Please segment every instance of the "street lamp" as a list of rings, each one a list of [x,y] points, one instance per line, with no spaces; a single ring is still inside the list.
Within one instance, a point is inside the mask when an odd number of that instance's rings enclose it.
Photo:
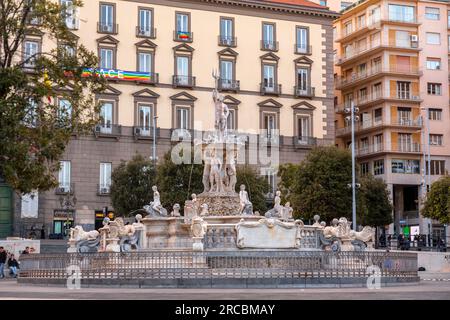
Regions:
[[[153,142],[152,159],[155,164],[156,162],[156,129],[156,119],[158,118],[157,116],[153,116]]]
[[[69,220],[69,211],[70,209],[75,207],[77,202],[77,199],[75,195],[69,192],[64,196],[60,196],[59,200],[61,207],[66,213],[66,226],[65,228],[67,233],[67,229],[70,221]]]
[[[354,231],[357,231],[356,222],[356,171],[355,148],[355,121],[359,121],[359,116],[355,115],[355,113],[359,112],[359,108],[355,107],[354,103],[352,100],[350,108],[345,108],[345,111],[347,114],[350,113],[350,117],[345,118],[351,122],[351,140],[352,174],[352,181],[351,185],[352,189],[352,222],[353,220],[352,226]]]

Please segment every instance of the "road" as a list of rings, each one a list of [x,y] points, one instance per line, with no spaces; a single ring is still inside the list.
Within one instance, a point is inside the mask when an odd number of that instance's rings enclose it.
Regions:
[[[31,299],[113,299],[178,300],[203,300],[207,299],[218,300],[222,299],[235,300],[299,300],[303,299],[322,300],[359,300],[363,299],[384,300],[394,300],[398,299],[411,300],[432,300],[437,299],[450,300],[450,281],[422,281],[417,285],[411,286],[387,287],[371,290],[363,288],[325,289],[162,289],[158,288],[150,289],[124,288],[85,288],[78,290],[72,290],[62,287],[46,287],[21,285],[11,278],[6,280],[0,280],[0,300]]]

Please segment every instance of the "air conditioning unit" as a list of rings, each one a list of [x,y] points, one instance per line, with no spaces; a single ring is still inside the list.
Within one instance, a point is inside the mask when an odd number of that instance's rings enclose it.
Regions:
[[[96,125],[94,131],[96,133],[101,133],[101,125]]]
[[[141,134],[141,128],[134,128],[134,132],[135,136],[140,136]]]
[[[102,31],[107,32],[108,32],[113,28],[111,26],[107,25],[102,25]]]
[[[441,70],[440,65],[436,65],[436,70],[440,70],[440,68]]]
[[[61,186],[57,188],[57,192],[60,193],[68,193],[70,191],[70,187],[66,186]]]
[[[418,42],[418,35],[411,35],[410,40],[411,38],[411,42]]]
[[[103,194],[108,194],[109,192],[109,188],[105,187],[101,187],[103,188],[100,188],[100,193]]]

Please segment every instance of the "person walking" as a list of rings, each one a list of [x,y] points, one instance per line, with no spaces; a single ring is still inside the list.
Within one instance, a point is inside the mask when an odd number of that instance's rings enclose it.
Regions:
[[[7,257],[6,250],[5,252],[4,247],[0,247],[0,279],[3,278],[4,278],[4,266],[6,262]]]
[[[8,266],[10,270],[10,274],[15,278],[17,278],[17,269],[19,268],[19,264],[17,260],[15,258],[14,254],[11,254],[9,259],[8,260]]]

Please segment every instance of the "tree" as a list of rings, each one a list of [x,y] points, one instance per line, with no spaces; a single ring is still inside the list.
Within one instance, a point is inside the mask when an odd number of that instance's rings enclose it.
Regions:
[[[389,198],[389,191],[386,184],[382,179],[376,178],[371,175],[360,178],[360,184],[361,186],[359,190],[360,199],[359,218],[358,224],[363,225],[367,225],[375,227],[387,226],[393,222],[392,212],[393,208]]]
[[[450,183],[450,176],[445,176],[434,182],[431,186],[431,189],[427,196],[422,213],[424,217],[438,220],[441,224],[446,224],[450,223]]]
[[[95,103],[95,93],[101,92],[105,86],[105,80],[100,77],[82,77],[83,68],[94,68],[97,64],[97,56],[81,45],[77,46],[76,39],[64,22],[73,14],[73,8],[68,8],[56,1],[48,0],[1,0],[0,6],[0,174],[17,192],[28,193],[35,189],[46,190],[56,186],[55,172],[59,169],[59,161],[73,133],[84,133],[91,129],[97,121],[98,107]],[[22,50],[26,37],[43,37],[61,45],[46,52],[42,51]],[[73,6],[81,6],[82,2],[75,0]],[[58,101],[63,101],[60,108]]]
[[[254,211],[259,211],[263,215],[267,210],[266,199],[266,195],[269,191],[269,185],[266,179],[262,176],[257,173],[256,169],[248,165],[237,166],[237,178],[236,191],[239,192],[240,185],[242,184],[246,186],[246,191],[248,192],[249,198],[252,203]]]
[[[285,201],[290,201],[297,218],[310,219],[316,214],[320,215],[323,220],[329,221],[336,217],[345,217],[350,218],[351,214],[352,194],[348,184],[351,182],[351,154],[346,150],[339,149],[333,146],[314,148],[299,165],[292,164],[280,166],[279,175],[281,178],[280,189],[285,192]]]
[[[130,215],[134,211],[139,209],[153,201],[153,197],[152,186],[155,185],[155,176],[156,174],[154,165],[152,161],[145,159],[142,155],[137,154],[128,162],[122,161],[120,165],[112,172],[111,178],[112,182],[110,190],[111,201],[117,215],[126,216]]]
[[[157,172],[156,183],[160,192],[162,204],[170,213],[174,204],[177,203],[181,205],[181,211],[183,211],[185,201],[189,199],[192,193],[198,194],[204,191],[202,180],[203,174],[203,166],[199,164],[175,164],[171,158],[171,152],[165,153],[165,155],[161,163],[157,164]]]

